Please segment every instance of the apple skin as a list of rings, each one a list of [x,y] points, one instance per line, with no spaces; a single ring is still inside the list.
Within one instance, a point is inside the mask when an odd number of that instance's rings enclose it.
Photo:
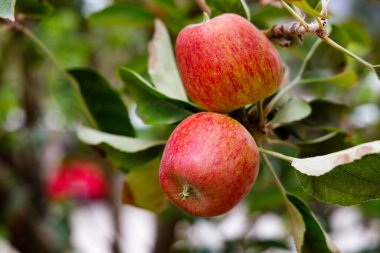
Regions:
[[[104,174],[99,164],[91,161],[83,160],[73,160],[67,163],[61,164],[56,173],[50,178],[48,180],[46,184],[46,192],[49,197],[54,200],[63,201],[71,199],[82,200],[94,200],[105,199],[107,192],[107,182]]]
[[[268,39],[256,27],[243,17],[233,14],[223,14],[203,23],[186,26],[179,34],[176,43],[176,56],[179,70],[186,90],[192,101],[208,111],[221,112],[229,112],[245,105],[259,101],[273,94],[278,88],[282,80],[283,70],[281,59],[276,49]]]
[[[195,216],[209,217],[224,214],[232,208],[250,191],[257,177],[259,165],[259,154],[254,140],[248,131],[237,121],[225,115],[209,112],[201,112],[187,118],[178,125],[171,135],[166,145],[161,162],[159,174],[160,182],[162,188],[172,202],[185,211]]]

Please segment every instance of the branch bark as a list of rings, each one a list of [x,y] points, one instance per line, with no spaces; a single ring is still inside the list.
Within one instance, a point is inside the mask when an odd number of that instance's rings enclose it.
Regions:
[[[315,34],[319,37],[325,37],[327,34],[325,28],[326,24],[326,20],[322,20],[322,27],[316,22],[310,24],[306,27],[299,22],[292,22],[285,24],[275,25],[271,28],[263,32],[266,37],[271,40],[277,42],[280,46],[287,47],[291,46],[297,40],[301,45],[304,40],[304,36]]]

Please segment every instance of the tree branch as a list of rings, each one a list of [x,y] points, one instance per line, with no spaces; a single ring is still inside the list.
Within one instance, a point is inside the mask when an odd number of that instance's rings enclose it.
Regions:
[[[307,27],[303,26],[300,22],[292,22],[285,24],[275,25],[271,28],[263,32],[268,39],[273,40],[282,46],[287,47],[291,46],[297,40],[301,45],[304,40],[304,36],[309,35],[315,34],[319,37],[326,37],[326,32],[324,28],[327,22],[322,20],[322,29],[317,21],[307,25]]]
[[[293,42],[297,40],[301,45],[304,40],[304,36],[314,34],[321,38],[327,36],[327,33],[325,29],[328,20],[324,17],[323,18],[315,17],[315,22],[308,24],[304,19],[298,8],[294,9],[288,5],[284,0],[278,0],[282,5],[297,21],[285,24],[275,25],[270,29],[264,31],[264,35],[270,39],[276,41],[280,45],[286,47],[292,46]],[[321,15],[327,16],[327,8],[329,1],[325,0],[321,0],[322,8]]]

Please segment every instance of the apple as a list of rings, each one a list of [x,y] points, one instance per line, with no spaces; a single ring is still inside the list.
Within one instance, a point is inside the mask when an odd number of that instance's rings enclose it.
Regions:
[[[107,182],[104,173],[98,164],[92,161],[80,160],[74,160],[62,164],[54,175],[48,179],[46,186],[47,195],[51,198],[58,201],[72,199],[83,200],[81,199],[92,200],[97,200],[105,198],[107,191]]]
[[[259,165],[259,154],[254,140],[248,131],[237,121],[225,115],[211,112],[201,112],[188,117],[177,126],[171,135],[165,147],[159,170],[160,185],[171,201],[186,212],[196,216],[208,217],[220,215],[230,210],[250,191],[257,177]]]
[[[278,88],[282,79],[283,71],[281,59],[276,49],[268,39],[256,27],[243,17],[233,14],[223,14],[205,22],[187,26],[179,33],[176,43],[176,55],[179,71],[186,90],[192,101],[208,111],[221,112],[229,112],[245,105],[259,101],[273,94]]]

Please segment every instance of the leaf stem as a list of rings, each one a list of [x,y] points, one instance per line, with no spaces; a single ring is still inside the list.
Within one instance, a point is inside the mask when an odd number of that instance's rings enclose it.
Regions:
[[[321,12],[322,15],[327,16],[328,10],[328,5],[330,1],[328,0],[321,0],[322,9]]]
[[[250,12],[249,7],[246,2],[245,0],[240,0],[246,14],[247,18],[248,22],[249,21],[251,20],[251,16]]]
[[[316,40],[315,42],[310,49],[305,58],[302,64],[298,73],[291,83],[278,92],[272,100],[270,101],[265,110],[265,115],[268,115],[273,109],[276,104],[282,97],[287,92],[299,83],[308,63],[316,50],[321,43],[321,40]]]
[[[291,163],[296,158],[289,156],[279,153],[265,149],[261,147],[258,147],[258,150],[263,154],[267,154],[280,159],[287,161]]]
[[[284,0],[280,0],[281,4],[286,8],[284,9],[287,9],[290,14],[299,21],[302,25],[303,26],[304,26],[306,30],[308,29],[308,25],[302,17],[287,4]]]
[[[265,140],[268,144],[273,145],[279,145],[288,146],[293,148],[297,147],[296,145],[290,142],[285,141],[277,139],[266,138]]]
[[[275,171],[274,168],[270,162],[268,158],[265,154],[261,154],[267,167],[274,179],[276,184],[285,200],[287,199],[286,195],[286,191],[280,180]]]
[[[327,36],[323,37],[320,37],[320,39],[334,48],[346,54],[347,54],[365,66],[370,68],[373,69],[374,69],[375,66],[372,64],[366,61],[358,56],[347,49],[343,47]]]

